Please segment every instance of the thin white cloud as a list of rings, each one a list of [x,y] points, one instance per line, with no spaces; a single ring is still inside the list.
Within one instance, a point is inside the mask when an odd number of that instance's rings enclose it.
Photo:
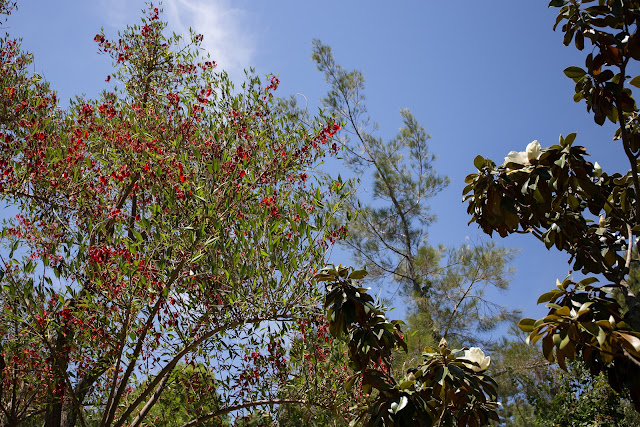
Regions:
[[[142,9],[146,9],[146,4],[142,2],[133,2],[125,0],[100,0],[99,5],[101,15],[105,17],[106,22],[101,23],[109,33],[112,30],[120,30],[124,29],[126,25],[131,25],[139,23],[139,19],[142,13]]]
[[[252,66],[255,41],[251,31],[248,12],[233,6],[233,1],[223,0],[165,0],[160,7],[164,10],[163,18],[167,20],[169,24],[168,30],[187,37],[190,29],[204,37],[202,46],[220,68],[228,72],[234,80],[244,78],[244,70]],[[139,24],[140,10],[146,8],[145,2],[132,2],[128,0],[101,0],[100,5],[109,22],[104,25],[116,29],[122,29],[125,25]]]
[[[219,67],[225,70],[234,77],[243,78],[243,69],[248,69],[252,64],[254,47],[246,12],[240,9],[234,8],[229,1],[223,0],[166,0],[163,7],[171,29],[177,33],[187,35],[190,28],[204,37],[202,47],[210,54],[212,59],[217,62]]]

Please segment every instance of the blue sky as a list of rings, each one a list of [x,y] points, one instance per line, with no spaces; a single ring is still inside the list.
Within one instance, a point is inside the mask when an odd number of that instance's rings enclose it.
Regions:
[[[578,131],[577,144],[584,145],[607,172],[628,170],[621,145],[612,140],[613,126],[598,127],[586,112],[584,104],[573,103],[573,82],[561,73],[569,65],[583,65],[586,54],[562,45],[562,33],[552,31],[557,9],[547,9],[547,1],[515,0],[507,2],[481,2],[476,0],[383,2],[379,1],[277,1],[169,0],[162,4],[171,29],[184,34],[190,27],[204,35],[204,48],[237,81],[243,76],[242,69],[254,66],[259,74],[276,73],[281,78],[280,96],[303,93],[314,112],[327,87],[311,60],[311,40],[316,37],[332,47],[336,61],[346,68],[362,70],[367,82],[367,104],[371,117],[380,124],[379,136],[393,138],[401,124],[399,109],[408,107],[432,136],[431,151],[437,154],[436,170],[451,177],[451,185],[433,200],[433,208],[440,220],[429,231],[432,243],[457,244],[482,237],[475,225],[467,226],[466,206],[460,203],[464,177],[474,171],[473,159],[478,153],[499,163],[510,150],[523,151],[527,143],[537,138],[544,147],[556,143],[559,135]],[[67,0],[63,2],[33,0],[20,2],[19,9],[4,27],[14,36],[23,37],[23,48],[35,54],[34,70],[50,81],[64,103],[76,93],[94,97],[106,86],[104,79],[111,72],[108,58],[96,54],[95,34],[103,27],[109,36],[129,23],[136,23],[145,2],[129,0]],[[565,254],[549,251],[531,236],[514,236],[497,243],[523,249],[516,261],[517,270],[509,294],[493,296],[501,303],[524,309],[525,316],[540,316],[546,310],[535,306],[536,297],[554,286],[556,278],[564,278],[569,268]]]

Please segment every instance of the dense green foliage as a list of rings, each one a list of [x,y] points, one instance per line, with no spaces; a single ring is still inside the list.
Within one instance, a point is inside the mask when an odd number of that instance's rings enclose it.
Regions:
[[[4,215],[0,239],[0,424],[13,426],[28,420],[50,427],[97,424],[103,426],[163,424],[169,417],[162,409],[181,407],[171,422],[186,421],[184,425],[207,424],[260,407],[277,408],[279,391],[295,381],[300,369],[288,359],[289,344],[310,319],[317,319],[323,292],[310,279],[325,262],[325,252],[337,231],[331,228],[328,193],[340,199],[343,187],[310,179],[338,127],[333,120],[319,117],[309,126],[294,112],[279,109],[273,94],[279,84],[276,76],[263,83],[252,74],[236,89],[225,73],[215,71],[215,62],[200,55],[201,36],[166,36],[159,9],[151,5],[138,25],[130,26],[112,39],[101,33],[94,36],[100,52],[114,61],[107,89],[95,100],[77,98],[64,110],[50,87],[31,71],[31,59],[9,35],[0,40],[0,199]],[[286,402],[307,405],[309,396],[303,394]],[[10,5],[0,1],[0,11],[9,12]],[[330,397],[331,389],[319,389]]]
[[[169,379],[165,389],[155,405],[151,408],[145,420],[145,424],[149,426],[174,426],[179,427],[189,422],[203,413],[211,413],[221,409],[221,401],[216,389],[216,379],[212,372],[202,365],[178,365],[174,371],[169,375]],[[208,426],[222,427],[230,424],[227,417],[221,416],[199,424],[203,427]],[[145,388],[143,383],[141,388]]]
[[[533,384],[528,386],[527,397],[531,404],[535,415],[533,424],[538,426],[556,425],[564,427],[577,426],[637,426],[640,421],[640,416],[634,411],[630,401],[624,399],[610,387],[605,376],[601,373],[597,375],[592,375],[581,360],[576,360],[567,367],[567,372],[554,372],[545,383]]]
[[[589,276],[579,281],[569,277],[557,282],[557,288],[542,295],[537,302],[547,304],[550,313],[542,319],[524,319],[519,323],[533,344],[541,340],[544,357],[566,370],[568,361],[581,358],[594,376],[603,371],[615,392],[628,392],[636,409],[640,411],[640,295],[629,276],[636,263],[633,256],[640,232],[638,160],[640,156],[640,139],[639,112],[629,85],[640,87],[640,77],[628,77],[633,61],[640,60],[640,37],[637,32],[640,21],[640,2],[624,0],[573,1],[553,0],[549,6],[560,8],[556,26],[562,22],[565,46],[575,42],[575,47],[582,51],[586,39],[593,45],[585,59],[585,68],[569,67],[563,72],[576,83],[574,101],[585,102],[596,123],[602,125],[607,119],[618,126],[614,139],[622,146],[630,167],[628,171],[605,173],[598,164],[586,161],[586,148],[574,145],[575,133],[560,138],[559,144],[543,149],[536,140],[529,144],[524,152],[511,152],[500,165],[479,155],[474,162],[478,172],[467,177],[464,193],[472,219],[488,234],[495,232],[502,236],[518,232],[531,233],[548,248],[554,247],[569,254],[573,269]],[[597,275],[606,280],[601,286]]]
[[[627,395],[617,393],[610,387],[604,374],[593,375],[579,358],[567,364],[566,373],[546,360],[540,351],[539,345],[533,347],[525,342],[526,335],[513,325],[510,339],[502,338],[493,349],[491,374],[497,382],[501,406],[499,413],[504,425],[512,427],[538,426],[543,427],[551,425],[570,426],[637,426],[640,418]]]
[[[407,368],[407,375],[401,377],[394,373],[391,364],[393,351],[400,347],[406,351],[407,347],[401,334],[401,322],[387,320],[383,310],[357,281],[367,276],[364,270],[351,271],[345,267],[325,267],[315,277],[317,281],[327,282],[327,294],[324,305],[329,324],[329,331],[337,338],[344,338],[348,345],[350,366],[353,373],[346,386],[349,390],[357,381],[368,398],[358,402],[355,422],[359,421],[372,426],[404,426],[408,425],[431,426],[435,425],[444,426],[463,425],[476,426],[487,425],[491,419],[498,422],[497,385],[485,372],[490,362],[478,348],[455,350],[450,350],[443,338],[437,351],[426,346],[420,362]]]
[[[640,2],[628,0],[555,1],[566,42],[582,50],[586,39],[594,45],[583,67],[568,67],[564,73],[575,82],[576,102],[585,101],[597,124],[613,121],[631,168],[627,173],[606,173],[586,159],[586,149],[575,144],[575,133],[544,149],[535,141],[523,152],[510,152],[501,165],[478,155],[464,191],[472,219],[488,234],[531,233],[547,247],[567,252],[573,269],[591,277],[558,281],[557,288],[539,297],[550,311],[543,319],[523,319],[518,325],[529,335],[489,342],[484,333],[514,319],[515,312],[488,301],[486,291],[507,289],[514,252],[486,242],[437,247],[429,242],[428,229],[437,219],[429,203],[450,181],[435,171],[428,134],[408,110],[401,110],[402,125],[396,137],[384,141],[366,112],[363,75],[337,65],[328,46],[314,40],[313,59],[331,87],[324,103],[332,117],[313,117],[273,95],[280,82],[274,75],[265,83],[251,73],[238,88],[200,52],[201,36],[166,36],[159,9],[150,4],[140,25],[129,27],[112,39],[97,33],[98,50],[114,60],[108,88],[96,100],[77,98],[64,110],[46,81],[30,71],[31,59],[9,35],[0,40],[0,202],[5,210],[0,236],[0,424],[10,426],[130,426],[261,425],[481,426],[500,423],[512,426],[630,426],[640,424],[640,355],[639,207],[640,114],[629,86],[640,87],[640,77],[627,76],[633,61],[640,60]],[[370,172],[371,195],[353,193],[341,177],[326,182],[315,170],[327,152],[341,152],[348,167],[366,183]],[[387,319],[387,308],[368,293],[367,280],[394,297],[394,287],[409,304],[406,323]],[[325,265],[327,248],[348,235],[344,243],[361,269]],[[15,5],[0,0],[0,13],[8,14]],[[477,346],[492,350],[493,363]]]

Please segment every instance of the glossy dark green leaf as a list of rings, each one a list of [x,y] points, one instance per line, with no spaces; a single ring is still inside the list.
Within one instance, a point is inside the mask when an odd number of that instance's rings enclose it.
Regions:
[[[368,274],[366,270],[356,270],[349,274],[349,279],[358,280],[363,278],[367,276],[367,274]]]
[[[518,324],[518,326],[522,331],[527,332],[532,332],[534,329],[534,325],[536,321],[535,319],[527,318],[521,320]]]
[[[538,297],[537,304],[545,303],[550,301],[556,297],[557,295],[561,293],[561,291],[555,290],[542,294],[539,298]]]
[[[474,158],[474,166],[479,170],[483,168],[485,164],[485,158],[479,155]]]
[[[640,88],[640,76],[637,76],[633,78],[629,81],[629,85],[630,84],[636,87]]]

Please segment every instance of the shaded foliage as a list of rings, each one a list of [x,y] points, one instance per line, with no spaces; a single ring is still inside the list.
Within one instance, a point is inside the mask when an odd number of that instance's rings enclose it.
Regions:
[[[635,266],[634,249],[640,232],[638,160],[640,153],[637,107],[630,86],[640,86],[640,77],[628,77],[630,63],[639,59],[638,26],[640,11],[638,2],[621,0],[575,1],[553,0],[549,6],[560,8],[556,26],[563,22],[564,42],[567,46],[573,41],[580,51],[587,39],[593,46],[585,60],[586,69],[571,66],[563,72],[576,83],[574,101],[585,102],[596,123],[602,125],[607,119],[618,126],[614,139],[620,141],[631,168],[625,174],[603,172],[601,167],[586,160],[586,148],[574,145],[575,133],[560,138],[559,144],[542,149],[536,140],[528,145],[526,152],[510,152],[501,166],[479,155],[474,162],[478,172],[467,177],[464,192],[472,219],[488,234],[496,232],[503,237],[512,233],[531,233],[549,248],[554,247],[569,254],[573,269],[586,275],[602,275],[608,283],[597,285],[598,278],[591,276],[577,282],[569,277],[557,284],[557,288],[542,295],[537,302],[546,304],[550,312],[542,320],[524,319],[519,324],[533,342],[541,340],[544,357],[566,369],[567,361],[581,357],[594,376],[604,371],[612,388],[618,392],[628,391],[636,409],[640,410],[640,300],[631,272]]]
[[[336,337],[344,337],[349,349],[349,359],[353,374],[346,386],[350,388],[358,381],[365,394],[371,394],[371,399],[357,403],[359,413],[353,421],[373,426],[436,425],[443,426],[464,425],[475,426],[488,425],[491,420],[498,421],[497,385],[491,378],[483,373],[490,360],[472,360],[464,350],[450,350],[443,338],[437,351],[426,346],[420,362],[407,369],[408,375],[401,377],[395,377],[391,364],[394,348],[408,349],[400,330],[402,322],[387,320],[383,310],[357,281],[365,277],[366,272],[362,270],[352,271],[348,268],[331,266],[323,269],[315,276],[316,280],[327,282],[327,294],[324,305],[331,334]]]

